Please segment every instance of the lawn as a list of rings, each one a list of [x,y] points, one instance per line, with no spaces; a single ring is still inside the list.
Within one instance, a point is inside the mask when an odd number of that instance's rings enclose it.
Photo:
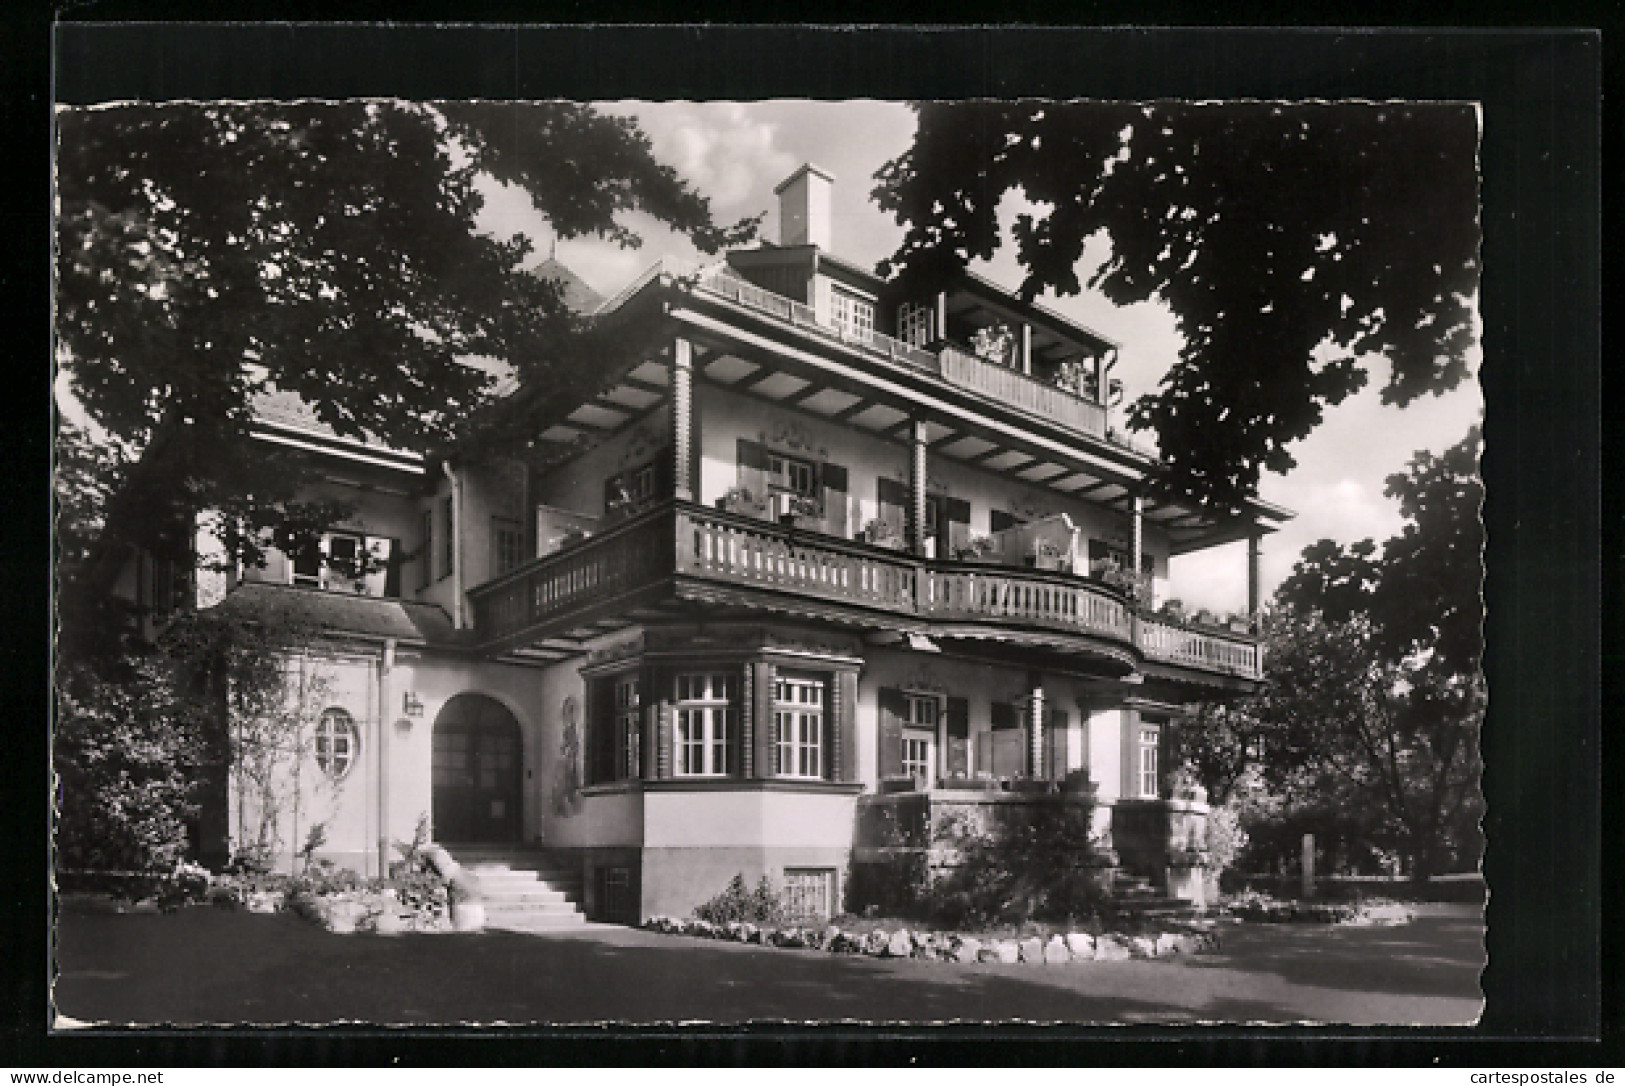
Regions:
[[[1219,953],[1167,960],[1084,963],[1064,966],[977,964],[875,959],[717,942],[599,925],[557,934],[334,935],[290,914],[262,916],[200,907],[169,914],[114,914],[66,901],[58,925],[56,1007],[74,1025],[380,1022],[384,1024],[814,1021],[1024,1021],[1086,1023],[1281,1022],[1465,1024],[1479,1015],[1478,975],[1484,963],[1481,912],[1462,905],[1431,905],[1415,923],[1392,929],[1259,924],[1232,930]]]

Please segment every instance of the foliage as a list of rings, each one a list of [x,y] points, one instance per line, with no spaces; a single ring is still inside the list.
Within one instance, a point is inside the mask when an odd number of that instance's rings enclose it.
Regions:
[[[966,819],[944,815],[935,830],[935,839],[957,849],[961,862],[931,884],[922,897],[921,912],[932,921],[956,927],[986,927],[1039,920],[1070,921],[1099,916],[1110,904],[1090,862],[1099,850],[1091,829],[1092,805],[1074,803],[1038,805],[1022,816],[1002,818],[987,825],[973,825]]]
[[[732,487],[718,499],[718,506],[725,511],[752,516],[763,516],[766,512],[766,504],[763,499],[752,494],[749,489],[741,487]]]
[[[863,525],[858,534],[858,538],[862,541],[878,545],[894,544],[901,542],[901,534],[893,523],[881,518],[872,518]]]
[[[402,872],[416,872],[426,869],[428,865],[426,851],[431,839],[429,814],[425,811],[420,816],[415,826],[413,838],[410,842],[394,841],[393,845],[402,857],[390,865],[389,872],[392,877]]]
[[[782,899],[766,875],[762,876],[754,889],[748,889],[742,875],[737,873],[724,890],[694,910],[694,918],[716,924],[738,921],[757,923],[779,923],[788,919],[788,912]]]
[[[999,211],[1008,196],[1027,202],[1011,224],[1017,258],[1026,270],[1022,294],[1078,293],[1086,243],[1103,235],[1111,253],[1088,280],[1119,306],[1158,297],[1170,306],[1184,341],[1177,361],[1155,391],[1130,407],[1130,427],[1155,431],[1168,468],[1161,481],[1167,488],[1233,506],[1255,492],[1261,469],[1285,473],[1295,462],[1286,448],[1320,423],[1324,407],[1340,403],[1366,383],[1365,360],[1382,354],[1393,366],[1382,399],[1399,406],[1454,387],[1466,378],[1478,268],[1477,117],[1471,106],[1427,103],[1079,103],[969,101],[920,103],[914,145],[879,170],[875,198],[906,230],[899,249],[879,270],[900,273],[905,292],[942,289],[973,260],[990,260],[1003,242]]]
[[[151,653],[124,662],[118,669],[97,669],[81,662],[63,661],[56,674],[57,712],[51,759],[56,778],[56,865],[66,869],[157,872],[173,870],[189,850],[189,826],[198,814],[198,772],[218,752],[218,736],[205,706],[190,696],[182,664],[169,654]]]
[[[218,509],[226,554],[255,565],[268,542],[297,553],[341,512],[332,504],[300,501],[311,468],[293,451],[248,440],[256,404],[272,391],[299,397],[321,423],[348,437],[374,437],[393,447],[431,452],[486,424],[496,378],[468,357],[505,360],[521,381],[566,398],[599,371],[575,367],[584,323],[565,308],[552,281],[528,273],[529,238],[497,239],[475,230],[486,178],[520,186],[560,238],[596,234],[628,247],[639,241],[622,217],[639,212],[686,234],[706,253],[751,236],[756,222],[715,227],[707,201],[656,159],[635,123],[564,102],[422,104],[358,101],[141,105],[61,110],[57,115],[56,355],[89,428],[66,435],[65,447],[78,458],[61,485],[78,507],[70,521],[80,551],[88,528],[97,548],[136,546],[158,555],[186,560],[196,512]],[[64,569],[64,616],[76,617],[108,593],[87,564]],[[99,463],[77,454],[99,444],[118,451]]]
[[[988,535],[975,535],[968,538],[965,543],[955,549],[954,556],[957,560],[974,560],[988,557],[995,554],[998,550],[998,544]]]

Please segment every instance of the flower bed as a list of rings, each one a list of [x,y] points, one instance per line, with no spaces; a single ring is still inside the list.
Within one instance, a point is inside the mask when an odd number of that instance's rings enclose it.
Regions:
[[[1260,923],[1311,923],[1390,926],[1407,923],[1416,918],[1412,907],[1391,901],[1375,900],[1352,902],[1321,902],[1284,900],[1261,894],[1248,893],[1233,899],[1226,905],[1225,912],[1241,921]]]
[[[998,938],[925,930],[874,928],[865,932],[832,924],[821,927],[772,926],[740,921],[717,923],[705,920],[658,916],[650,918],[643,927],[656,932],[775,947],[878,957],[966,963],[986,962],[1060,965],[1080,962],[1163,958],[1218,950],[1218,933],[1201,921],[1193,922],[1181,929],[1136,935],[1104,934],[1096,935],[1080,932],[1052,933],[1047,940],[1035,935],[1022,938]]]

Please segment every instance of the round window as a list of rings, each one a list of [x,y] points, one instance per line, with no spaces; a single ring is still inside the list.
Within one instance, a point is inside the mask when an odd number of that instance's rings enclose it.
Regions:
[[[331,708],[323,712],[316,729],[315,754],[319,767],[330,777],[336,780],[344,777],[354,763],[359,745],[359,734],[352,717],[343,709]]]

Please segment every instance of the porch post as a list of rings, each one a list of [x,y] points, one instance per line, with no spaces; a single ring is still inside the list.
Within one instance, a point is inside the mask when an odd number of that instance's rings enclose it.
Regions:
[[[1248,581],[1248,617],[1256,622],[1260,608],[1260,587],[1261,535],[1255,531],[1248,536],[1248,567],[1247,571]]]
[[[926,516],[927,463],[926,458],[926,426],[923,420],[913,419],[910,426],[910,462],[908,523],[906,527],[907,542],[911,552],[917,555],[924,555],[927,530],[925,522]]]
[[[694,496],[691,476],[692,455],[693,381],[691,343],[686,339],[679,337],[673,341],[671,369],[671,428],[673,496],[682,501],[692,501]]]
[[[1032,672],[1029,676],[1028,720],[1029,732],[1028,753],[1029,777],[1035,780],[1040,779],[1043,773],[1044,733],[1046,718],[1045,696],[1040,675]]]
[[[1144,499],[1141,493],[1135,492],[1131,500],[1131,550],[1132,573],[1136,584],[1142,567]]]

